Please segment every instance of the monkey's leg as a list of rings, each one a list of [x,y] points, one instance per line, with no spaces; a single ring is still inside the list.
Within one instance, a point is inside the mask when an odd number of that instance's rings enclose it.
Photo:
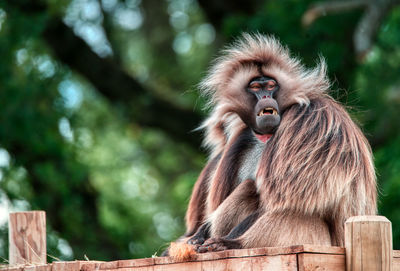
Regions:
[[[231,232],[224,238],[229,239],[235,239],[237,238],[246,232],[255,222],[259,217],[259,211],[256,211],[244,219],[241,223],[231,230]]]
[[[286,246],[307,244],[324,245],[331,245],[331,238],[328,225],[324,220],[316,216],[308,216],[301,214],[292,214],[284,212],[279,213],[265,214],[245,233],[240,237],[238,239],[243,248],[271,246]]]
[[[211,223],[210,230],[210,237],[221,237],[226,235],[235,227],[240,223],[247,217],[258,209],[259,203],[259,196],[257,192],[256,183],[252,180],[246,180],[238,185],[235,189],[220,205],[209,217],[207,221]]]
[[[208,237],[223,236],[229,233],[231,229],[241,222],[247,216],[252,213],[257,209],[259,200],[254,180],[246,180],[237,186],[234,190],[208,218],[206,222],[202,225],[187,243],[195,245],[202,244]]]
[[[255,222],[259,216],[259,211],[257,211],[247,217],[238,225],[232,229],[230,233],[227,236],[223,237],[210,238],[201,246],[197,247],[197,251],[201,253],[209,251],[217,251],[236,248],[240,248],[240,242],[234,240],[246,232]]]
[[[261,216],[245,233],[238,237],[233,239],[227,237],[217,238],[212,238],[206,241],[202,246],[198,248],[198,252],[217,251],[228,249],[239,248],[269,247],[274,246],[287,246],[307,244],[324,245],[331,245],[332,243],[328,225],[325,221],[318,217],[295,214],[278,213],[274,214],[266,213]]]
[[[227,239],[231,240],[236,238],[240,236],[257,220],[259,216],[259,212],[257,211],[247,217],[238,225],[231,230],[231,232],[223,239]],[[206,239],[209,238],[210,233],[210,229],[211,223],[207,222],[201,226],[194,236],[188,240],[188,243],[191,244],[195,245],[199,245],[203,244]],[[208,240],[207,239],[207,243],[212,241],[211,240],[215,238],[212,238]]]

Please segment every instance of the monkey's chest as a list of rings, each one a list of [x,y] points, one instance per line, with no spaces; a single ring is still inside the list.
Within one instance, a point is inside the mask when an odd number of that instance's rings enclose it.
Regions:
[[[240,183],[248,179],[250,179],[255,180],[259,162],[261,158],[261,156],[265,145],[266,144],[259,141],[253,143],[251,146],[249,146],[245,153],[240,160],[239,165],[238,175],[237,177],[239,183]]]

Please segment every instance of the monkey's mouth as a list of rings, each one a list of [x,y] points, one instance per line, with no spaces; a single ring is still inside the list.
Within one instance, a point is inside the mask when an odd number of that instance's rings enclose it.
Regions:
[[[269,134],[273,134],[276,129],[279,125],[281,120],[278,103],[273,99],[266,98],[268,99],[263,99],[258,102],[255,107],[254,113],[255,117],[255,121],[253,129],[256,133],[263,135]]]
[[[257,117],[258,116],[269,115],[278,115],[278,111],[275,108],[271,107],[267,107],[263,109],[258,113]]]

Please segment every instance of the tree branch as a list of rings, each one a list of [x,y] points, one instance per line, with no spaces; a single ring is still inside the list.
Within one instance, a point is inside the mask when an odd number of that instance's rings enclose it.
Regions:
[[[163,131],[171,138],[187,144],[191,146],[195,149],[199,147],[201,143],[200,136],[192,131],[200,124],[202,119],[200,115],[192,110],[182,108],[158,96],[147,89],[134,79],[112,60],[100,57],[92,51],[85,41],[73,33],[72,29],[65,25],[60,18],[54,16],[49,20],[43,33],[43,37],[53,51],[56,57],[62,62],[85,77],[98,91],[113,103],[123,107],[131,121],[140,125],[159,129]],[[28,15],[34,15],[42,12],[46,12],[46,6],[42,1],[30,2],[28,6],[24,0],[14,0],[9,3]]]
[[[373,41],[376,37],[378,31],[382,21],[390,9],[393,0],[370,0],[365,12],[355,29],[353,37],[354,47],[357,57],[361,60],[363,59],[370,49],[372,47]]]
[[[314,5],[303,14],[302,21],[303,26],[307,27],[320,17],[329,14],[340,13],[359,8],[364,8],[365,10],[363,15],[354,31],[353,38],[354,49],[356,55],[359,60],[363,60],[365,56],[371,48],[383,19],[393,6],[400,4],[399,0],[339,0],[341,1],[322,2]]]
[[[302,26],[307,27],[314,23],[314,21],[323,16],[330,14],[340,13],[351,10],[359,8],[363,8],[367,6],[367,0],[352,0],[348,1],[342,1],[326,2],[322,2],[314,4],[306,11],[302,17]]]
[[[53,18],[42,35],[59,60],[66,64],[87,78],[97,89],[102,94],[114,103],[125,106],[132,121],[141,125],[160,129],[164,131],[172,138],[187,143],[193,147],[197,148],[200,144],[199,136],[189,132],[197,127],[201,121],[200,115],[192,111],[177,106],[151,93],[113,62],[109,59],[104,59],[95,54],[83,40],[75,35],[71,29],[67,26],[59,18]]]

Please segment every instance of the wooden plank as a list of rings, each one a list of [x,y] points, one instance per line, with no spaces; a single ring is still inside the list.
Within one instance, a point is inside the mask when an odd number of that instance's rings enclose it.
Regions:
[[[244,258],[235,258],[227,259],[226,270],[239,271],[251,271],[252,269],[252,261],[251,257],[246,257]]]
[[[227,250],[226,252],[226,256],[229,258],[247,257],[249,256],[250,250],[251,249],[233,249],[231,250]]]
[[[345,254],[335,254],[317,253],[312,249],[313,252],[306,252],[283,255],[263,256],[246,256],[247,253],[243,253],[244,256],[240,257],[238,252],[232,252],[233,258],[222,258],[227,257],[228,253],[208,253],[199,255],[207,255],[208,260],[181,263],[177,263],[166,261],[157,261],[162,264],[152,265],[158,262],[151,258],[143,259],[114,261],[106,264],[99,262],[76,261],[72,262],[54,262],[48,265],[35,265],[15,266],[6,268],[7,271],[72,271],[87,270],[120,271],[158,271],[163,270],[167,271],[172,270],[209,270],[213,271],[232,270],[249,270],[256,271],[261,270],[298,271],[324,270],[327,271],[345,271]],[[393,270],[400,271],[400,254],[397,250],[393,259]],[[221,259],[216,259],[215,254]]]
[[[380,253],[380,255],[378,254],[374,261],[378,261],[380,260],[382,261],[381,266],[382,266],[382,270],[392,271],[393,269],[393,256],[392,231],[392,227],[391,222],[387,219],[386,218],[387,221],[378,224],[376,223],[368,225],[371,227],[374,226],[378,226],[378,230],[380,230],[382,245]],[[375,246],[375,242],[369,245],[371,246]]]
[[[155,261],[155,259],[153,258],[141,258],[143,259],[125,260],[119,260],[118,263],[118,268],[137,267],[143,267],[150,266],[154,265]]]
[[[298,259],[298,271],[314,271],[318,270],[331,271],[345,271],[346,265],[345,261],[346,259],[345,255],[326,254],[308,253],[301,253],[297,255]]]
[[[345,224],[346,263],[348,271],[367,271],[372,270],[391,271],[392,269],[393,256],[392,249],[392,236],[391,223],[387,218],[380,216],[357,216],[348,219]]]
[[[213,271],[232,270],[268,270],[297,271],[296,254],[288,255],[264,256],[248,256],[238,257],[238,252],[234,252],[234,257],[223,259],[216,259],[215,254],[217,254],[219,258],[226,257],[226,253],[206,253],[200,255],[204,255],[208,254],[208,260],[202,259],[202,261],[198,261],[182,263],[168,263],[168,260],[161,261],[156,259],[154,269],[155,271],[164,270],[209,270]],[[118,269],[120,271],[124,270]]]
[[[283,247],[269,247],[257,248],[247,249],[246,251],[248,256],[254,256],[271,255],[269,256],[278,255],[283,255],[299,253],[304,252],[305,247],[302,245],[295,245],[297,246]]]
[[[172,257],[158,257],[154,258],[154,264],[159,264],[157,265],[164,264],[169,264],[185,262],[189,262],[191,260],[178,260]]]
[[[290,255],[263,256],[223,259],[219,260],[205,261],[201,262],[202,264],[202,270],[219,271],[229,270],[236,271],[241,271],[250,270],[255,271],[268,270],[291,271],[297,271],[297,263],[296,254]]]
[[[196,254],[196,261],[202,261],[217,260],[224,259],[228,257],[228,252],[226,251],[222,251],[218,252],[206,253]]]
[[[255,271],[269,270],[290,271],[296,271],[298,270],[297,263],[297,259],[295,254],[291,255],[284,255],[268,256],[264,256],[252,257],[251,260],[252,265],[250,270]]]
[[[323,252],[321,253],[344,254],[344,248],[336,247],[328,247],[308,245],[296,245],[298,246],[282,247],[268,247],[245,249],[239,249],[229,250],[218,252],[205,253],[196,255],[196,260],[209,260],[227,258],[232,258],[252,256],[258,256],[271,255],[269,256],[278,255],[285,255],[298,253],[305,252],[312,252],[316,251],[320,248]]]
[[[393,259],[393,271],[400,271],[400,258],[398,257],[394,258]]]
[[[216,252],[197,254],[191,261],[212,261],[235,258],[251,257],[260,256],[265,256],[288,255],[302,253],[306,252],[310,253],[327,254],[341,255],[345,255],[345,249],[341,247],[333,247],[310,245],[297,245],[299,246],[281,247],[267,247],[261,248],[243,249],[239,249]],[[156,264],[165,264],[180,263],[171,257],[158,257],[154,259]],[[221,268],[227,268],[226,265],[227,262],[223,261],[219,261],[216,269],[219,270],[221,265]],[[203,264],[211,268],[212,266],[212,262]],[[267,259],[266,257],[263,258]]]
[[[121,260],[109,262],[102,262],[90,261],[86,262],[84,261],[80,261],[80,270],[83,271],[106,270],[118,270],[123,268],[138,267],[143,267],[150,266],[154,265],[154,259],[152,258],[140,258],[142,259]],[[62,271],[60,270],[52,270],[55,271]]]
[[[78,261],[73,261],[69,262],[53,262],[51,266],[53,266],[52,267],[51,271],[80,271],[81,269],[81,263]]]
[[[122,268],[112,269],[103,269],[106,271],[152,271],[154,270],[154,266],[153,265],[151,266],[142,266]]]
[[[110,261],[112,262],[107,262],[101,263],[99,264],[98,269],[103,270],[108,269],[106,270],[117,269],[119,266],[119,261]]]
[[[46,247],[46,215],[44,211],[32,211],[30,212],[22,212],[10,213],[9,218],[9,261],[10,265],[21,264],[47,264]]]
[[[4,264],[6,265],[2,265],[0,269],[2,270],[13,271],[23,271],[23,267],[21,266],[12,266],[8,265]]]
[[[344,247],[329,246],[325,246],[311,245],[305,244],[307,245],[303,245],[303,252],[313,253],[324,254],[336,254],[345,255],[346,250],[345,249]]]
[[[80,266],[79,270],[83,271],[87,271],[100,270],[100,265],[104,262],[90,261],[78,261]],[[52,264],[54,265],[56,262]],[[59,270],[57,271],[61,271],[63,270]]]
[[[167,271],[172,270],[209,270],[213,271],[232,270],[250,270],[254,271],[263,270],[292,271],[309,271],[314,270],[337,271],[345,271],[345,254],[343,254],[344,249],[337,247],[322,247],[305,245],[280,248],[264,248],[237,250],[231,250],[211,253],[197,254],[196,259],[190,262],[177,262],[173,259],[168,257],[149,258],[108,262],[83,261],[61,262],[54,262],[48,265],[19,265],[6,268],[7,271],[92,271],[98,270],[107,271],[158,271],[163,270]],[[400,251],[394,251],[393,256],[393,270],[400,271]],[[291,253],[293,254],[264,255],[268,253]],[[369,226],[367,230],[372,230]]]
[[[249,256],[276,255],[283,255],[299,253],[307,252],[311,253],[326,254],[345,254],[345,248],[341,247],[329,246],[309,245],[307,244],[305,245],[299,245],[287,247],[271,247],[255,248],[244,250],[236,255],[244,256],[246,254]],[[235,257],[235,251],[232,255],[230,252],[229,256]]]
[[[201,263],[202,269],[200,270],[209,271],[223,271],[227,270],[227,260],[225,259],[219,259],[221,260],[203,261]]]
[[[134,267],[134,270],[131,271],[154,271],[154,266],[143,266],[141,267]]]
[[[166,264],[154,265],[153,268],[154,271],[184,271],[188,270],[193,271],[201,271],[202,269],[202,263],[200,262],[187,262],[185,263],[180,263]]]
[[[264,248],[265,250],[265,255],[283,255],[299,253],[304,252],[304,246],[302,245],[295,245],[297,246],[283,247],[268,247]]]
[[[22,269],[25,271],[51,271],[51,265],[29,265],[31,266],[26,266]]]

